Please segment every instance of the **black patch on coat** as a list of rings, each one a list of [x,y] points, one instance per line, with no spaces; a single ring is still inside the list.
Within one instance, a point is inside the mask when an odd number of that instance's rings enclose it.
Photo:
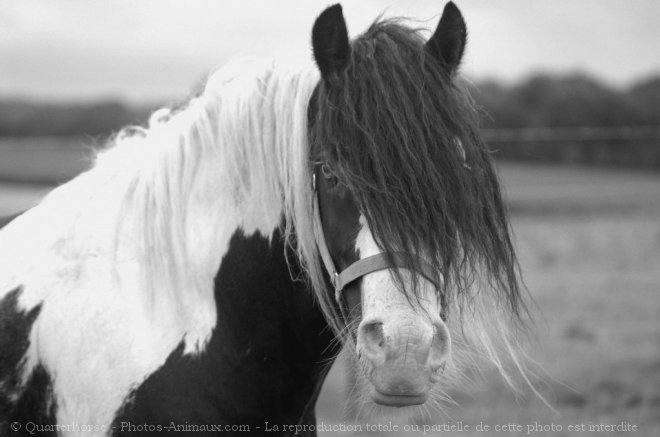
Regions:
[[[6,294],[0,302],[0,435],[12,435],[19,436],[35,435],[28,432],[25,426],[27,422],[46,425],[55,423],[55,405],[52,401],[52,383],[49,375],[45,369],[39,365],[33,369],[31,374],[24,386],[20,385],[25,356],[29,346],[29,338],[32,327],[40,312],[41,304],[26,312],[18,309],[18,300],[23,288],[19,287]],[[41,436],[55,435],[54,432],[45,431],[36,433]],[[15,423],[21,424],[20,430],[16,431],[9,426]]]
[[[218,319],[213,335],[203,353],[199,356],[183,355],[183,344],[173,351],[163,366],[151,375],[132,394],[130,400],[121,410],[114,421],[115,436],[156,435],[180,435],[168,426],[247,425],[251,434],[266,434],[266,425],[280,424],[280,433],[268,431],[268,435],[293,435],[293,430],[284,433],[281,424],[315,424],[314,405],[329,366],[338,349],[321,311],[304,282],[292,280],[287,266],[281,234],[277,232],[271,242],[259,233],[247,237],[240,229],[234,234],[215,280],[215,296]],[[194,433],[199,436],[235,434],[231,429],[220,432],[208,429]],[[156,427],[142,430],[136,426],[146,423]],[[246,431],[235,431],[236,435],[246,436]],[[295,258],[290,256],[289,261],[295,263]]]

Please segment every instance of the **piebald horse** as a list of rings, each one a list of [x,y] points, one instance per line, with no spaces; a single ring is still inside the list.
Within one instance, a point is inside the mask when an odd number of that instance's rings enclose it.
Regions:
[[[314,434],[315,403],[330,364],[343,345],[355,358],[362,401],[394,408],[441,402],[471,366],[485,356],[510,381],[512,369],[523,370],[513,329],[524,313],[515,254],[490,153],[479,138],[476,112],[456,76],[466,43],[466,25],[456,5],[448,3],[430,40],[397,20],[380,20],[351,42],[339,4],[329,7],[317,19],[312,30],[313,65],[296,71],[269,61],[248,60],[228,64],[211,77],[203,92],[179,111],[158,110],[145,128],[128,128],[115,136],[90,170],[52,191],[41,203],[8,223],[0,232],[0,421],[2,435],[159,435],[188,430],[200,435],[260,433],[277,424],[282,435],[295,433],[284,425],[306,425],[302,434]]]

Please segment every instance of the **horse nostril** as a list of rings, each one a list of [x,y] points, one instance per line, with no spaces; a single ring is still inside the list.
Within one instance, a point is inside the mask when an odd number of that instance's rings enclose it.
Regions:
[[[383,322],[376,320],[368,322],[363,321],[358,328],[358,353],[363,355],[369,360],[375,363],[377,362],[384,361],[385,357],[386,341],[383,329]]]
[[[376,346],[381,349],[384,345],[383,325],[382,322],[374,322],[363,325],[362,329],[365,336],[365,340],[373,346]]]
[[[433,336],[428,359],[428,363],[432,370],[433,371],[439,371],[442,367],[443,371],[450,352],[451,342],[448,330],[444,323],[433,323]]]

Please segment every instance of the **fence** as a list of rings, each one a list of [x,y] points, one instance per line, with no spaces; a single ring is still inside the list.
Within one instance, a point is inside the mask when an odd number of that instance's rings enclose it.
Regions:
[[[489,129],[482,132],[484,138],[498,159],[564,163],[649,169],[660,169],[660,126],[637,126],[633,127],[596,127],[550,128],[496,129]]]
[[[660,166],[660,126],[624,127],[597,128],[591,127],[569,128],[537,128],[484,130],[483,135],[490,148],[495,151],[495,158],[503,160],[516,160],[610,166],[658,170]],[[90,137],[27,137],[23,138],[0,138],[0,181],[11,182],[52,184],[64,182],[89,167],[93,153],[93,145],[100,142]]]

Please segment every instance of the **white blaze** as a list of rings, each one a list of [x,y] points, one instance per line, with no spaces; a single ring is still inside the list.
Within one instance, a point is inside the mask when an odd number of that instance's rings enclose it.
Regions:
[[[383,336],[386,340],[403,332],[410,337],[410,344],[418,344],[432,338],[439,326],[446,330],[440,316],[442,308],[434,285],[427,280],[420,278],[417,301],[413,299],[409,301],[406,297],[397,287],[390,270],[380,270],[365,275],[362,280],[362,321],[370,322],[374,321],[382,323]],[[376,243],[365,219],[361,215],[360,222],[362,227],[356,240],[356,246],[362,259],[382,252]],[[412,275],[408,270],[402,269],[400,273],[404,284],[412,284]],[[358,336],[357,350],[359,354],[365,345]],[[443,348],[446,353],[449,347],[449,336],[443,334],[447,344]]]

